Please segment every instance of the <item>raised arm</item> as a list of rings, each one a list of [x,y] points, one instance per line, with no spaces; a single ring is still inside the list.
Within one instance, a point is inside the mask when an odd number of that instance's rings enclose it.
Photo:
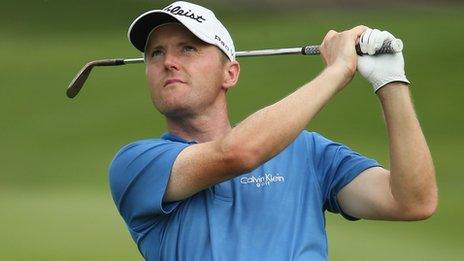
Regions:
[[[358,26],[351,30],[340,33],[331,30],[326,36],[321,46],[321,51],[326,67],[317,77],[280,101],[258,111],[247,118],[234,128],[221,139],[213,141],[190,146],[183,150],[178,156],[174,164],[164,200],[166,202],[184,199],[215,184],[234,177],[253,169],[272,157],[282,150],[293,141],[311,120],[329,101],[335,94],[350,82],[356,70],[357,56],[355,50],[355,43],[366,27]]]
[[[393,220],[420,220],[430,217],[436,210],[438,199],[434,168],[431,155],[414,110],[407,79],[404,75],[404,63],[401,53],[393,56],[377,57],[366,57],[359,63],[361,72],[372,84],[381,102],[388,132],[390,156],[390,170],[379,168],[373,168],[366,170],[341,190],[338,196],[338,200],[343,210],[348,214],[359,218]],[[369,71],[368,68],[380,68],[381,71]],[[371,66],[366,66],[363,62]]]
[[[430,216],[434,212],[437,205],[437,191],[435,179],[435,173],[431,155],[414,110],[410,95],[408,86],[400,83],[393,83],[387,88],[383,88],[379,90],[378,94],[381,101],[387,125],[390,147],[390,169],[391,173],[390,184],[392,195],[405,217],[416,218],[424,218]]]

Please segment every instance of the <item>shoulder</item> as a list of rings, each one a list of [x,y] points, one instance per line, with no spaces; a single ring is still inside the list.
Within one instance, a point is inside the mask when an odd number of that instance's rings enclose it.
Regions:
[[[304,130],[299,136],[296,141],[301,144],[299,147],[304,149],[308,155],[308,159],[312,164],[319,165],[324,162],[329,163],[342,158],[346,156],[352,155],[357,153],[353,151],[346,145],[328,138],[319,133]]]
[[[121,173],[126,173],[137,172],[150,165],[156,164],[157,165],[162,165],[168,163],[172,163],[180,152],[183,149],[189,145],[181,142],[162,139],[143,139],[128,144],[122,147],[116,154],[110,163],[109,170],[110,178]]]
[[[292,143],[287,146],[284,150],[278,154],[285,157],[291,157],[295,159],[297,158],[299,159],[303,158],[307,159],[312,158],[317,154],[319,154],[321,150],[323,150],[328,146],[334,142],[326,138],[320,134],[316,132],[306,131],[308,130],[303,130],[295,139]]]
[[[118,198],[128,186],[136,180],[141,179],[147,173],[156,173],[160,176],[167,176],[177,156],[183,149],[189,145],[181,142],[161,139],[145,139],[130,143],[122,147],[116,154],[110,163],[108,171],[110,186],[115,198]]]
[[[144,139],[142,140],[134,141],[122,147],[115,155],[110,165],[117,163],[122,163],[129,160],[130,161],[145,154],[149,154],[152,156],[171,150],[178,148],[184,148],[189,144],[186,144],[169,140],[159,139]]]
[[[323,146],[326,146],[330,144],[340,144],[327,138],[321,134],[320,133],[311,131],[303,130],[296,139],[294,143],[298,144],[302,144],[306,146],[307,148],[311,148]]]
[[[169,140],[167,140],[159,138],[153,138],[151,139],[145,139],[134,141],[122,147],[116,154],[116,156],[125,152],[144,148],[152,148],[165,146],[170,144],[174,145],[178,144],[182,144],[181,142],[177,142]]]
[[[319,133],[314,131],[309,131],[305,130],[300,133],[300,137],[304,139],[308,140],[311,142],[335,142],[331,140]]]

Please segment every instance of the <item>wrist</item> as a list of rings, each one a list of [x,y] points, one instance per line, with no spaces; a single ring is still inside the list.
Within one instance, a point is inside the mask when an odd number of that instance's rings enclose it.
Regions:
[[[373,78],[369,80],[373,88],[374,92],[375,93],[376,93],[381,89],[388,86],[393,83],[404,84],[408,86],[410,83],[409,81],[404,74],[397,74],[385,75],[381,78]]]
[[[392,82],[383,86],[379,89],[378,89],[376,93],[379,97],[381,100],[388,99],[395,99],[399,97],[397,96],[403,96],[405,95],[409,96],[409,86],[407,83],[403,82]]]
[[[354,75],[354,73],[345,66],[336,64],[334,64],[325,68],[323,72],[327,75],[330,80],[334,81],[338,91],[344,88],[352,79]]]

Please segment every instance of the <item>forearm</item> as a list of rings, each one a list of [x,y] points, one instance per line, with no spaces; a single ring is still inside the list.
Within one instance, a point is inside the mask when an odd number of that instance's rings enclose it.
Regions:
[[[414,215],[428,215],[435,210],[437,202],[437,193],[434,167],[429,149],[413,107],[408,86],[401,83],[392,83],[378,90],[386,122],[389,137],[390,157],[390,185],[392,196],[400,208]]]
[[[224,138],[223,143],[226,147],[236,143],[240,147],[242,151],[248,152],[247,157],[252,159],[251,165],[258,165],[272,157],[283,149],[297,137],[297,136],[332,97],[349,81],[342,75],[343,71],[333,67],[327,67],[320,75],[291,94],[278,102],[262,109],[251,115],[230,131]]]

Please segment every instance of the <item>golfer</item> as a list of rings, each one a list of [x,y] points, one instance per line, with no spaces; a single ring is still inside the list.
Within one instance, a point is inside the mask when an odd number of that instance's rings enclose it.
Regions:
[[[141,15],[131,24],[128,35],[131,43],[145,55],[146,74],[154,107],[166,117],[167,131],[162,137],[136,141],[124,146],[114,157],[109,170],[110,185],[114,201],[143,257],[148,260],[327,260],[328,251],[324,213],[328,211],[341,214],[348,220],[366,219],[383,220],[421,220],[430,217],[437,207],[437,192],[434,169],[430,153],[413,108],[402,53],[374,56],[357,56],[354,46],[359,43],[364,54],[373,54],[385,40],[394,39],[390,33],[360,26],[341,32],[329,31],[321,43],[321,55],[326,66],[316,77],[279,101],[252,114],[235,126],[231,125],[228,116],[226,93],[239,81],[240,65],[236,60],[234,44],[227,30],[209,9],[186,2],[176,2],[161,10],[152,10]],[[390,147],[390,170],[383,168],[379,163],[317,133],[306,131],[305,127],[328,102],[349,83],[357,71],[370,82],[382,105]],[[259,86],[265,93],[268,86]]]

